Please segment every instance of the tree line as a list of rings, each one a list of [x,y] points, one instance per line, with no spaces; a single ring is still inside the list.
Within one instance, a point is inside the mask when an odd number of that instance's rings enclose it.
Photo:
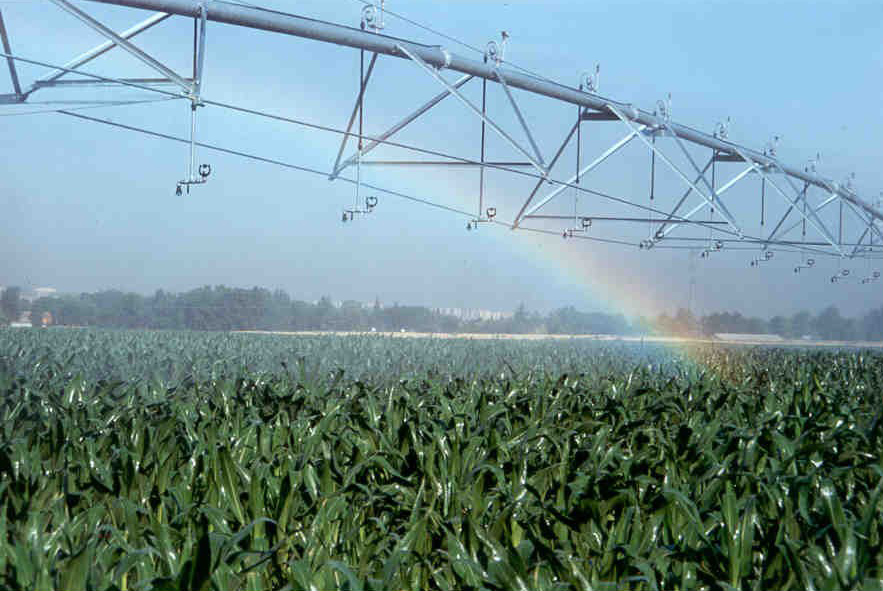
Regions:
[[[21,289],[14,287],[5,289],[0,296],[0,324],[17,320],[23,310],[30,309],[32,322],[37,325],[48,312],[54,325],[139,329],[310,331],[408,331],[446,333],[511,333],[709,336],[721,333],[774,334],[786,338],[812,337],[828,340],[883,340],[883,307],[856,318],[846,318],[833,305],[816,315],[803,311],[787,317],[777,316],[767,320],[744,316],[738,312],[725,312],[696,317],[683,308],[672,316],[663,314],[654,318],[642,317],[630,322],[623,315],[580,311],[570,305],[545,314],[528,311],[522,304],[510,315],[498,319],[466,320],[422,306],[382,305],[377,300],[372,307],[351,300],[336,304],[327,296],[314,303],[293,299],[284,290],[247,289],[216,286],[175,293],[159,290],[149,296],[115,290],[40,298],[29,303],[21,299]]]

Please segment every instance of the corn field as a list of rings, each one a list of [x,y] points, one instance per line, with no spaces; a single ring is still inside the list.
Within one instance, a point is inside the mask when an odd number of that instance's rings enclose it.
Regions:
[[[868,352],[706,348],[686,354],[632,344],[407,339],[63,330],[0,330],[0,589],[127,590],[309,590],[486,589],[490,590],[689,589],[883,589],[882,465],[883,355]]]

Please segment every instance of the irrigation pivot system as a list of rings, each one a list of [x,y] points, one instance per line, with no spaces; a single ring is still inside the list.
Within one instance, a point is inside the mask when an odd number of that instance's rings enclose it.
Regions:
[[[819,257],[835,257],[841,266],[835,275],[823,277],[833,283],[877,281],[881,273],[869,269],[866,276],[843,267],[853,260],[878,260],[883,252],[883,217],[878,202],[858,194],[849,178],[837,182],[817,172],[818,160],[796,167],[778,159],[775,137],[760,151],[730,141],[726,122],[707,133],[673,121],[670,95],[649,111],[600,95],[598,66],[572,87],[538,76],[505,61],[509,35],[491,42],[473,59],[443,46],[416,42],[384,34],[389,13],[384,5],[365,2],[357,28],[222,0],[92,0],[88,1],[155,12],[129,29],[116,32],[68,0],[50,0],[107,40],[23,88],[18,78],[16,62],[51,65],[13,52],[0,14],[0,36],[15,92],[0,96],[0,104],[21,104],[37,91],[76,82],[62,79],[73,72],[97,83],[118,85],[161,93],[163,99],[183,99],[189,103],[192,125],[187,139],[64,110],[63,114],[190,144],[187,176],[174,184],[178,195],[208,181],[212,167],[196,162],[199,147],[275,163],[355,185],[356,201],[342,210],[344,223],[378,210],[379,194],[412,197],[363,182],[363,167],[424,167],[467,176],[475,185],[476,208],[467,211],[441,206],[469,216],[465,228],[475,231],[482,224],[505,224],[513,230],[546,232],[564,239],[596,240],[649,250],[675,248],[697,251],[706,259],[721,251],[745,251],[746,266],[757,267],[791,256],[793,273],[810,275]],[[356,49],[360,66],[355,103],[344,128],[338,128],[210,100],[202,92],[207,30],[223,31],[213,23],[243,27]],[[219,107],[338,135],[341,142],[328,170],[320,171],[195,141],[198,108]],[[378,63],[391,61],[405,65],[400,74],[423,81],[431,95],[387,129],[367,133],[364,114],[367,91]],[[394,136],[426,116],[443,101],[457,101],[475,126],[476,149],[468,156],[436,148],[403,143]],[[138,47],[132,38],[174,16],[193,19],[193,72],[185,77]],[[647,180],[647,192],[600,190],[591,183],[606,161],[637,153],[642,160],[630,169]],[[117,47],[156,71],[158,78],[106,78],[82,69],[88,62]],[[547,108],[572,113],[559,138],[549,145],[549,118],[536,116],[540,100]],[[526,183],[522,194],[491,192],[490,173]],[[409,158],[367,159],[378,147],[396,154],[409,152]],[[507,150],[508,158],[488,158],[488,147],[492,140]],[[508,112],[492,112],[487,99],[493,91]],[[585,140],[597,142],[600,137],[607,143],[587,158]],[[622,129],[609,142],[610,127]]]

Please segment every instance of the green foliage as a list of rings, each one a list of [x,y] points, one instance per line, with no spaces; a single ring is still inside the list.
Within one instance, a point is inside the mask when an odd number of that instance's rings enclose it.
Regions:
[[[11,589],[179,590],[323,589],[841,589],[883,587],[883,539],[880,393],[883,389],[883,357],[868,353],[717,349],[693,351],[693,360],[657,349],[572,342],[461,341],[163,333],[0,330],[0,587]]]
[[[7,287],[0,292],[0,315],[8,322],[14,322],[18,320],[22,310],[21,291],[20,287]]]

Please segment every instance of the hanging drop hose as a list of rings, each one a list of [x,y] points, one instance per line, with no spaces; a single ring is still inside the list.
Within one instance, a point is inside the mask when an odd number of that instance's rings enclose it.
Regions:
[[[192,183],[195,179],[195,123],[196,105],[195,101],[191,101],[191,118],[190,141],[190,152],[189,173],[187,179]]]
[[[760,224],[762,229],[765,223],[765,179],[762,179],[761,205],[761,211]]]
[[[655,197],[655,170],[656,154],[655,150],[651,149],[651,167],[650,190],[649,199],[651,208]],[[652,222],[648,220],[648,240],[653,239]],[[656,139],[655,132],[650,139],[655,147]]]
[[[360,191],[361,185],[361,166],[363,147],[363,136],[365,91],[364,68],[364,49],[360,49],[360,80],[359,89],[360,93],[359,108],[359,128],[357,152],[357,173],[356,192],[353,211],[359,210],[361,195]]]
[[[712,190],[711,195],[711,205],[709,213],[709,222],[713,220],[714,210],[714,203],[716,180],[716,158],[718,154],[718,150],[714,150],[711,167],[711,186]],[[708,240],[709,248],[712,247],[712,228],[709,224],[708,233]]]
[[[486,108],[487,86],[487,79],[483,79],[482,84],[482,112],[481,135],[481,147],[480,186],[477,219],[481,220],[483,213],[483,198],[485,169],[484,165],[486,154]]]
[[[576,169],[574,193],[574,228],[578,227],[578,187],[580,183],[581,148],[581,120],[582,108],[578,106],[577,109],[577,133],[576,156]]]
[[[186,179],[191,182],[195,180],[194,170],[195,168],[195,123],[196,103],[195,99],[191,99],[191,118],[190,141],[190,160],[188,173]],[[198,19],[195,16],[193,26],[193,81],[197,79],[197,73],[198,30]],[[189,184],[187,188],[189,194]]]

